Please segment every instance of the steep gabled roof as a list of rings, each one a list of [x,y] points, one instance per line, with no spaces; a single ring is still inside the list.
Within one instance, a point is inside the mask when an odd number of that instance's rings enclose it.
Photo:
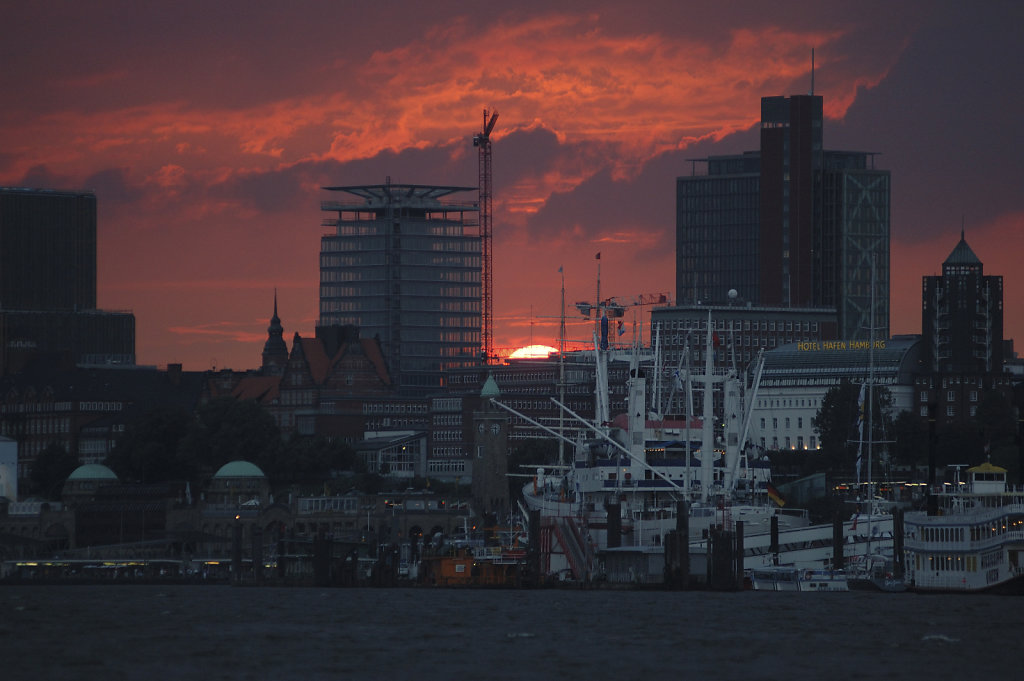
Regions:
[[[333,363],[327,356],[323,345],[319,339],[315,338],[301,338],[297,336],[297,339],[301,346],[303,355],[309,367],[310,374],[314,384],[319,385],[323,384],[328,374],[330,367]]]
[[[360,342],[363,352],[367,358],[373,365],[378,376],[385,385],[391,385],[391,378],[383,355],[381,351],[379,343],[373,339],[365,339],[361,338]]]
[[[232,397],[241,400],[254,400],[261,403],[269,403],[278,397],[281,376],[245,376],[232,391]]]

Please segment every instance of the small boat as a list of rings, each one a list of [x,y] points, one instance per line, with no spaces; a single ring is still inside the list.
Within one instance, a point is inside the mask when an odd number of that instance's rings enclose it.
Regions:
[[[814,569],[807,569],[790,566],[769,566],[771,567],[755,568],[749,572],[750,588],[757,591],[800,591],[821,592],[825,591],[844,592],[849,590],[847,576],[843,570]]]
[[[876,553],[858,557],[848,568],[848,582],[850,590],[865,590],[897,593],[907,591],[907,582],[900,574],[896,562],[891,554]]]

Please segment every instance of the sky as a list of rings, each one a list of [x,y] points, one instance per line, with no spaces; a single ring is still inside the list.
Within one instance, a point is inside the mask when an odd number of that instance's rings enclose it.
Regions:
[[[137,363],[197,370],[258,368],[276,291],[285,338],[313,336],[318,312],[318,266],[324,186],[396,183],[477,186],[478,158],[471,141],[486,108],[499,114],[493,134],[493,216],[494,346],[501,351],[538,343],[557,346],[562,268],[567,302],[596,300],[600,259],[600,295],[628,304],[627,320],[641,319],[646,307],[631,304],[664,293],[674,300],[675,178],[692,172],[689,159],[756,149],[761,96],[803,94],[810,90],[812,47],[815,52],[814,90],[825,100],[824,148],[878,152],[877,167],[892,171],[892,333],[920,333],[921,277],[936,274],[959,240],[961,227],[988,274],[1003,275],[1005,337],[1024,338],[1024,154],[1024,3],[925,0],[841,2],[514,2],[192,2],[11,2],[0,25],[0,185],[94,190],[98,203],[98,307],[135,313]],[[589,335],[580,317],[570,317],[569,337]]]

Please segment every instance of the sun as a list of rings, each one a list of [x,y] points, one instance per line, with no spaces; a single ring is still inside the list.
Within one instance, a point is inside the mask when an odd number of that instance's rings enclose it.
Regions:
[[[545,345],[533,345],[521,348],[515,351],[510,355],[510,359],[541,359],[546,358],[553,354],[557,354],[558,350],[553,347]]]

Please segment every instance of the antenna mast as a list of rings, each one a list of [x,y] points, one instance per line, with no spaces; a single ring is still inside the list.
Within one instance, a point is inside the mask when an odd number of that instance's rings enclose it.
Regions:
[[[810,95],[813,96],[814,94],[814,49],[812,46],[812,53],[811,58],[812,56],[811,69],[811,82]]]
[[[494,356],[493,335],[493,282],[492,259],[492,197],[491,146],[489,136],[495,125],[498,115],[497,111],[493,111],[489,118],[487,109],[483,109],[483,128],[473,138],[473,144],[479,149],[479,195],[480,231],[482,246],[481,258],[482,262],[481,290],[482,298],[482,330],[481,347],[484,363],[490,362]]]

